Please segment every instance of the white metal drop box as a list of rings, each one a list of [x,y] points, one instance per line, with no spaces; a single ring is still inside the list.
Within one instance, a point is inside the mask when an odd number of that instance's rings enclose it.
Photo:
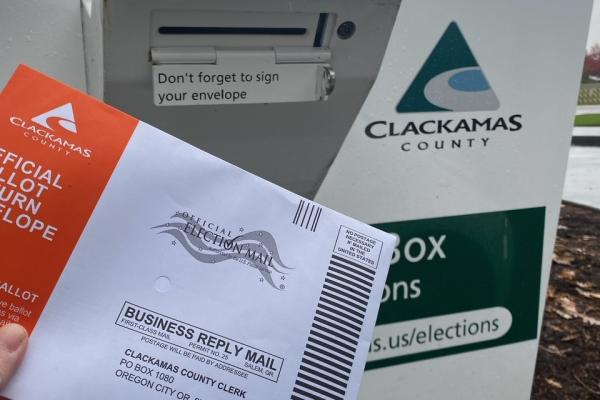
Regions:
[[[400,0],[268,1],[245,1],[83,0],[82,7],[88,92],[93,95],[198,147],[273,182],[304,196],[313,197],[338,151],[378,72],[399,7]]]

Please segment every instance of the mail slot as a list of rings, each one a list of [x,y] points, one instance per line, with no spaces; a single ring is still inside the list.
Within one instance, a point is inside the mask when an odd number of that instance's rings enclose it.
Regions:
[[[399,7],[400,0],[376,1],[353,0],[272,2],[268,1],[190,1],[92,0],[83,2],[87,90],[93,95],[240,167],[304,196],[313,197],[338,151],[378,72]]]

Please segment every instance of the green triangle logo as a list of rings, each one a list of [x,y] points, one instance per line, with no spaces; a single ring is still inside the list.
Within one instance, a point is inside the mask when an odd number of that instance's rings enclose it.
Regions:
[[[469,47],[456,22],[452,22],[448,27],[412,83],[397,105],[396,110],[400,113],[446,111],[489,111],[498,109],[500,105],[499,101]]]

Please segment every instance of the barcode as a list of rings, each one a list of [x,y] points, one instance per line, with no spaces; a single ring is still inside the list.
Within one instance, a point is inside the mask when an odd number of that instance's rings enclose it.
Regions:
[[[321,214],[322,208],[314,204],[304,200],[300,200],[299,204],[294,215],[293,224],[298,225],[313,232],[316,231]]]
[[[344,400],[361,331],[375,275],[374,271],[357,263],[336,255],[332,255],[311,328],[291,398],[295,400],[315,399],[322,400]]]

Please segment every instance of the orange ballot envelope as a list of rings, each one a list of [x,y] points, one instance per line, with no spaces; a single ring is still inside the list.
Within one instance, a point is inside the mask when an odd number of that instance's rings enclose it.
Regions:
[[[31,341],[24,363],[3,395],[15,399],[175,399],[196,400],[229,399],[356,399],[395,241],[395,237],[294,194],[223,161],[27,67],[20,66],[0,96],[0,323],[18,322],[31,331]],[[198,120],[198,134],[219,126],[205,126]]]

